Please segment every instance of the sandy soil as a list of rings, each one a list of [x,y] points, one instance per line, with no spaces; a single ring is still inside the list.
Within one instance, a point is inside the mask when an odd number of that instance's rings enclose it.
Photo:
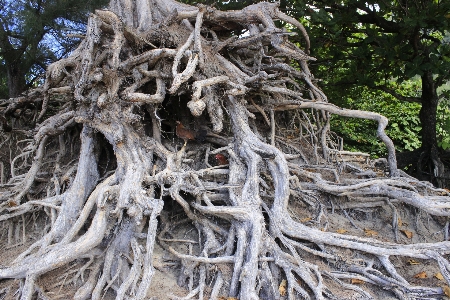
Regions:
[[[320,205],[328,211],[328,217],[318,219],[317,209],[304,202],[290,202],[290,212],[293,218],[309,226],[332,232],[363,237],[371,237],[388,242],[396,242],[393,226],[393,208],[381,200],[381,205],[370,207],[356,207],[343,209],[349,202],[346,197],[323,198]],[[35,241],[43,236],[43,229],[48,221],[47,216],[42,212],[33,214],[17,221],[17,225],[10,228],[7,222],[3,222],[0,238],[0,266],[7,266]],[[397,242],[401,244],[435,242],[444,240],[443,228],[445,220],[428,215],[412,207],[398,203],[392,203],[397,210],[399,225]],[[174,257],[157,244],[154,251],[153,264],[156,270],[148,296],[149,299],[160,300],[169,299],[171,295],[181,297],[189,294],[187,281],[181,287],[177,283],[181,270],[180,265]],[[86,261],[74,261],[68,265],[52,271],[38,279],[40,299],[71,299],[77,289],[89,275],[89,268],[74,283],[73,276],[83,265]],[[439,269],[436,263],[430,260],[412,260],[404,257],[392,258],[393,263],[398,267],[399,274],[414,284],[425,286],[445,286],[444,281],[438,277]],[[306,253],[300,253],[303,259],[319,266],[321,271],[334,271],[343,269],[342,262],[358,259],[361,263],[373,261],[377,265],[376,259],[345,249],[326,247],[327,251],[338,254],[342,261],[333,263]],[[164,237],[170,239],[181,239],[198,240],[197,232],[194,226],[188,223],[172,228]],[[18,299],[22,280],[0,280],[0,299]],[[343,288],[335,282],[324,276],[325,282],[331,292],[340,299],[363,299],[360,294]],[[376,299],[395,299],[394,294],[367,283],[361,283],[361,287],[372,295]],[[183,215],[170,199],[166,206],[171,212],[163,211],[170,220],[183,219]],[[181,253],[197,252],[195,244],[174,242],[170,245]],[[108,291],[102,299],[115,299],[114,293]],[[207,287],[205,298],[207,298],[212,287]],[[331,173],[322,175],[332,180]],[[222,273],[231,266],[223,266]],[[22,228],[25,221],[25,234]],[[346,180],[345,176],[341,176],[342,181]],[[213,267],[207,272],[214,272]],[[348,279],[345,283],[352,282]]]

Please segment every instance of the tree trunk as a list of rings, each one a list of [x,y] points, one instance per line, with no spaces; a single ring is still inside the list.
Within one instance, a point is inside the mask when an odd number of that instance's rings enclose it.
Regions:
[[[422,105],[419,116],[421,121],[422,127],[421,136],[422,134],[422,144],[421,149],[422,153],[417,164],[417,177],[420,179],[430,180],[439,186],[441,182],[440,178],[444,173],[444,166],[440,159],[439,151],[437,141],[436,123],[437,117],[437,109],[439,100],[432,72],[427,72],[421,76],[422,82],[422,90],[421,101]]]
[[[20,63],[16,61],[10,61],[6,60],[7,77],[7,81],[9,93],[9,97],[11,98],[18,97],[21,93],[25,91],[26,88],[25,75],[22,70]]]

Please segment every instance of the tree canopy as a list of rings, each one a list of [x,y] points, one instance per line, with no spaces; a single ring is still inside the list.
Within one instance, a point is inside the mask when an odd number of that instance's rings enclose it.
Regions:
[[[401,168],[416,163],[416,170],[414,174],[420,178],[428,178],[438,184],[439,178],[444,176],[444,165],[440,158],[436,129],[437,109],[440,99],[448,98],[448,92],[442,89],[438,95],[438,88],[442,86],[449,80],[450,58],[450,45],[448,37],[450,26],[450,1],[368,1],[352,0],[340,2],[319,0],[317,1],[292,1],[283,8],[291,14],[302,19],[307,24],[311,34],[311,41],[315,56],[320,58],[317,62],[316,76],[325,80],[324,88],[331,94],[330,102],[342,104],[341,99],[346,97],[352,86],[364,86],[390,94],[399,100],[422,104],[419,116],[421,123],[421,148],[417,151],[401,156],[399,162]],[[415,91],[401,86],[410,79],[419,80],[421,86]],[[417,165],[418,160],[422,165]]]
[[[352,0],[339,3],[319,0],[302,3],[305,8],[303,14],[309,20],[310,30],[322,33],[317,35],[312,39],[312,43],[324,45],[313,49],[320,51],[315,55],[328,59],[332,57],[330,72],[332,76],[338,78],[334,81],[341,84],[348,84],[357,83],[379,88],[394,93],[396,88],[390,86],[393,78],[400,82],[417,76],[421,77],[430,72],[434,75],[435,84],[439,86],[449,80],[448,70],[450,66],[450,46],[446,36],[450,27],[450,4],[446,1],[368,1]],[[408,101],[419,102],[420,94],[416,97],[410,96],[403,97],[399,92],[398,98]]]
[[[19,0],[15,1],[7,0],[0,0],[0,80],[2,88],[0,97],[16,97],[27,88],[32,86],[45,71],[47,65],[66,55],[72,50],[79,40],[70,35],[84,32],[88,15],[93,9],[106,5],[107,0]]]

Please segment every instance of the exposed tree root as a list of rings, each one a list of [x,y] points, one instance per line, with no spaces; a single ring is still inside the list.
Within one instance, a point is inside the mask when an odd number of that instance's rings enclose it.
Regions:
[[[422,286],[406,277],[400,257],[434,261],[446,282],[450,284],[448,225],[450,201],[448,192],[407,176],[397,169],[394,146],[384,131],[388,119],[375,113],[345,110],[328,103],[308,68],[309,42],[306,32],[300,23],[279,11],[276,4],[260,3],[239,11],[223,12],[202,5],[192,7],[168,0],[131,1],[111,1],[111,11],[98,11],[90,17],[86,38],[70,56],[48,67],[45,85],[23,98],[4,101],[3,116],[17,119],[12,133],[2,133],[1,148],[18,136],[22,122],[20,111],[38,105],[40,109],[31,112],[38,124],[27,132],[23,150],[18,141],[10,161],[10,176],[2,175],[0,217],[9,247],[21,240],[28,248],[0,270],[0,279],[22,278],[21,299],[46,298],[46,292],[38,283],[41,276],[75,261],[79,267],[67,271],[61,285],[74,284],[77,288],[74,299],[102,299],[107,291],[114,291],[117,299],[147,299],[155,270],[153,264],[155,243],[159,243],[180,267],[178,283],[189,290],[183,299],[219,299],[222,295],[244,299],[328,299],[345,298],[354,294],[366,298],[376,298],[375,290],[386,290],[400,299],[431,299],[444,295],[442,287],[430,284]],[[345,162],[341,143],[330,131],[330,114],[374,120],[379,124],[377,134],[388,150],[386,170],[371,168],[364,153],[352,154],[363,158],[360,164]],[[430,221],[446,231],[432,240],[399,242],[400,213],[414,209],[426,213]],[[346,209],[374,210],[381,206],[392,212],[393,240],[363,236],[362,230]],[[182,147],[174,135],[175,120],[193,129],[208,128],[205,144],[190,142]],[[304,51],[288,41],[289,31],[277,28],[274,19],[289,23],[305,36]],[[337,233],[328,229],[337,214],[337,209],[361,234]],[[46,224],[33,244],[26,238],[38,219]],[[212,166],[215,154],[226,155],[228,162]],[[298,68],[290,66],[291,60],[297,62]]]

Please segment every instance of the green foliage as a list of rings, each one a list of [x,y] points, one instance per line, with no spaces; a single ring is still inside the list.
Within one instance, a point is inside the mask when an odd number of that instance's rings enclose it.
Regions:
[[[438,140],[439,140],[438,145],[445,150],[450,149],[450,97],[448,97],[449,91],[447,91],[447,97],[442,101],[438,107],[438,113],[437,118],[438,124],[437,128]]]
[[[437,88],[445,84],[450,78],[450,1],[438,0],[434,1],[424,0],[380,1],[368,0],[345,0],[338,2],[331,0],[297,0],[289,13],[306,20],[311,41],[311,54],[319,59],[317,63],[312,65],[313,73],[319,78],[324,79],[326,91],[330,101],[345,107],[375,111],[387,116],[391,121],[386,133],[393,139],[398,151],[412,150],[421,146],[428,150],[437,143],[442,147],[450,147],[448,113],[441,100],[437,120],[437,133],[434,127],[435,123],[428,117],[423,117],[421,123],[418,116],[421,107],[409,101],[420,103],[426,108],[427,116],[437,109]],[[332,129],[343,135],[349,148],[369,152],[376,156],[384,154],[373,133],[377,126],[365,122],[335,119]],[[417,82],[418,86],[413,89],[408,88],[409,80]],[[381,91],[387,92],[399,100],[408,102],[398,102]],[[421,127],[430,134],[419,136]]]
[[[384,92],[376,92],[363,87],[355,87],[348,90],[348,95],[340,99],[340,105],[345,108],[363,110],[376,112],[382,114],[390,120],[386,132],[393,141],[396,147],[396,150],[400,152],[413,150],[419,148],[421,144],[420,139],[420,133],[421,127],[418,115],[420,109],[420,105],[416,103],[404,103]],[[369,153],[374,157],[386,156],[386,146],[376,137],[377,123],[373,121],[356,119],[351,119],[337,116],[333,116],[331,123],[331,129],[345,139],[344,146],[346,150],[355,151],[361,151]]]
[[[445,150],[450,149],[450,81],[449,81],[438,89],[440,96],[440,102],[438,107],[437,120],[437,128],[438,142],[439,146]],[[448,41],[450,42],[450,33],[448,33],[447,36]]]
[[[450,51],[450,45],[443,41],[446,30],[450,30],[450,20],[445,16],[450,10],[450,1],[432,1],[426,0],[398,2],[394,1],[381,2],[377,1],[347,0],[338,3],[330,0],[299,2],[304,8],[310,22],[309,30],[313,44],[313,55],[323,58],[331,59],[334,66],[345,68],[348,72],[338,77],[342,82],[363,84],[369,86],[384,84],[387,79],[396,78],[400,81],[406,80],[429,71],[443,78],[448,78]]]

